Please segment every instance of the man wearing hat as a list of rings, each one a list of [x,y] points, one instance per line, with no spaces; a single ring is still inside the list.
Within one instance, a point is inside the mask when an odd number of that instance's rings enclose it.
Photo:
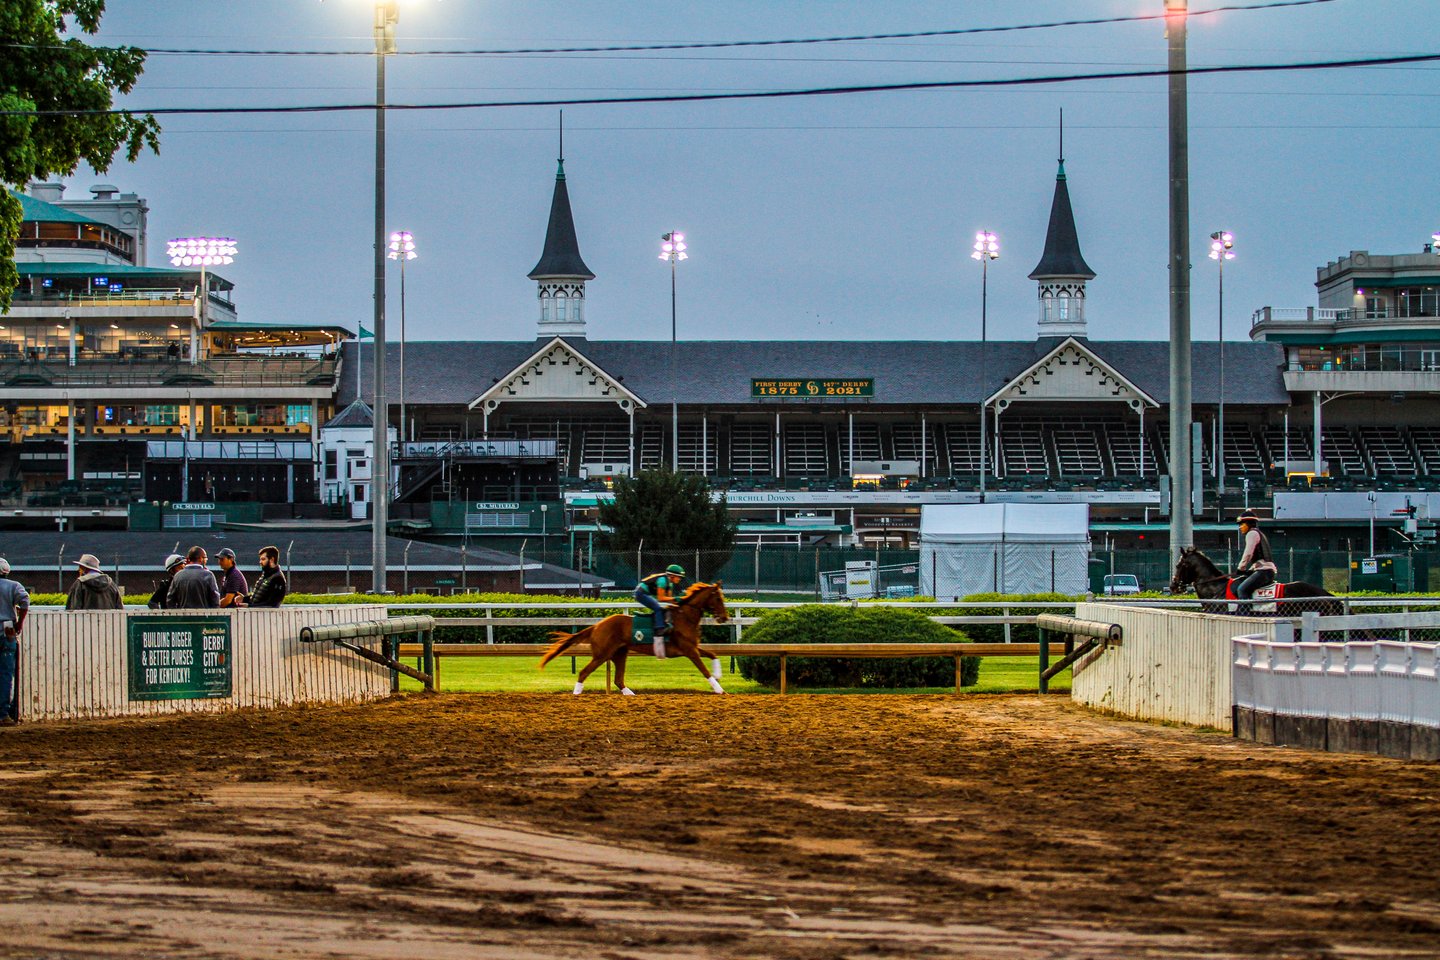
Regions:
[[[29,596],[22,584],[10,578],[10,568],[7,560],[0,559],[0,725],[11,725],[17,722],[15,705],[16,695],[15,683],[19,644],[19,635],[29,609]]]
[[[215,576],[205,565],[208,558],[205,550],[197,544],[187,552],[185,565],[173,576],[166,602],[166,609],[196,609],[215,608],[219,606],[220,594]]]
[[[1245,539],[1244,551],[1237,570],[1238,574],[1249,574],[1235,585],[1236,598],[1250,600],[1257,590],[1274,582],[1277,570],[1268,540],[1259,529],[1260,519],[1248,511],[1236,520]]]
[[[223,573],[216,578],[221,596],[219,606],[223,608],[237,606],[237,600],[242,607],[249,590],[247,580],[236,564],[236,555],[233,549],[225,546],[216,553]]]
[[[102,572],[97,557],[86,553],[76,560],[77,576],[67,595],[66,611],[122,609],[123,603],[119,590],[111,578]]]
[[[146,605],[151,609],[166,609],[168,594],[174,575],[185,562],[185,558],[178,554],[169,554],[164,563],[165,575],[157,583],[157,588]]]
[[[654,654],[657,659],[666,659],[664,635],[670,630],[668,611],[674,608],[674,599],[678,595],[685,577],[685,570],[678,564],[670,564],[663,573],[653,574],[644,578],[638,583],[634,593],[636,600],[653,612],[655,625],[653,642]]]

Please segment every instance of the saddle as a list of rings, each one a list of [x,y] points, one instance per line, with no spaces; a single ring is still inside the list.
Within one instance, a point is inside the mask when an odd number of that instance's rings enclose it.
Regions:
[[[630,640],[631,644],[637,646],[649,646],[653,644],[655,631],[654,614],[648,610],[632,614],[632,632]]]
[[[1285,595],[1284,584],[1276,581],[1257,589],[1251,598],[1253,602],[1249,605],[1248,612],[1257,613],[1277,613],[1276,601],[1283,599]],[[1245,578],[1232,577],[1227,580],[1225,594],[1226,600],[1240,600],[1235,591],[1235,585]],[[1242,614],[1248,611],[1240,610]]]

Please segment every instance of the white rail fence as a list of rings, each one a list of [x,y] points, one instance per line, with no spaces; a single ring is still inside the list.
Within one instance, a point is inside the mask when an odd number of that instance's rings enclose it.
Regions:
[[[327,645],[302,645],[298,638],[303,627],[385,617],[384,605],[347,605],[339,606],[296,606],[273,610],[141,611],[71,612],[35,607],[26,621],[19,646],[19,714],[25,720],[101,718],[309,703],[354,703],[382,698],[390,694],[390,671]],[[215,640],[210,667],[213,677],[224,680],[204,696],[169,699],[140,697],[169,697],[207,665],[181,639],[169,648],[163,626],[142,637],[135,628],[144,623],[159,624],[151,617],[205,624],[228,627],[228,645]],[[141,661],[154,662],[154,674],[147,675]],[[156,691],[169,683],[169,692]]]
[[[1235,637],[1232,643],[1235,736],[1264,743],[1340,752],[1372,753],[1405,759],[1440,760],[1440,644],[1392,640],[1368,640],[1343,642],[1290,642],[1254,635]],[[1334,620],[1358,618],[1321,618],[1321,625]]]
[[[1076,608],[1076,617],[1120,624],[1124,631],[1122,643],[1107,645],[1074,663],[1071,696],[1074,701],[1130,718],[1181,723],[1232,730],[1232,693],[1230,641],[1238,632],[1256,632],[1256,618],[1218,615],[1108,603],[1079,603]],[[1279,625],[1273,621],[1264,626],[1268,637]]]

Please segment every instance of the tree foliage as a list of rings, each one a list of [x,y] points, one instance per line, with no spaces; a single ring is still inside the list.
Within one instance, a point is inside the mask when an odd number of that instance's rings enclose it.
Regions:
[[[134,47],[94,47],[69,34],[74,30],[92,36],[98,31],[106,0],[3,0],[0,4],[0,183],[21,190],[31,180],[73,173],[81,161],[103,173],[122,148],[131,162],[147,147],[158,152],[159,125],[152,115],[110,114],[114,93],[130,93],[142,72],[146,52]],[[18,277],[13,257],[23,214],[19,201],[7,191],[0,191],[0,311],[7,311]]]
[[[615,482],[613,502],[601,505],[598,518],[602,526],[611,528],[600,536],[601,546],[611,550],[627,552],[641,549],[648,555],[668,554],[681,561],[700,550],[704,563],[717,570],[728,561],[737,526],[728,514],[725,496],[713,499],[710,486],[704,477],[662,469],[642,472],[631,478],[619,477]],[[704,579],[708,573],[692,569],[691,576]]]

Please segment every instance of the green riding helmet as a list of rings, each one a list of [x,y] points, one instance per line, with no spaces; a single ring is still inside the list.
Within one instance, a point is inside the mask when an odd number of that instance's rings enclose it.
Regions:
[[[666,569],[666,573],[673,574],[677,576],[683,577],[686,575],[683,567],[678,564],[671,564]]]

